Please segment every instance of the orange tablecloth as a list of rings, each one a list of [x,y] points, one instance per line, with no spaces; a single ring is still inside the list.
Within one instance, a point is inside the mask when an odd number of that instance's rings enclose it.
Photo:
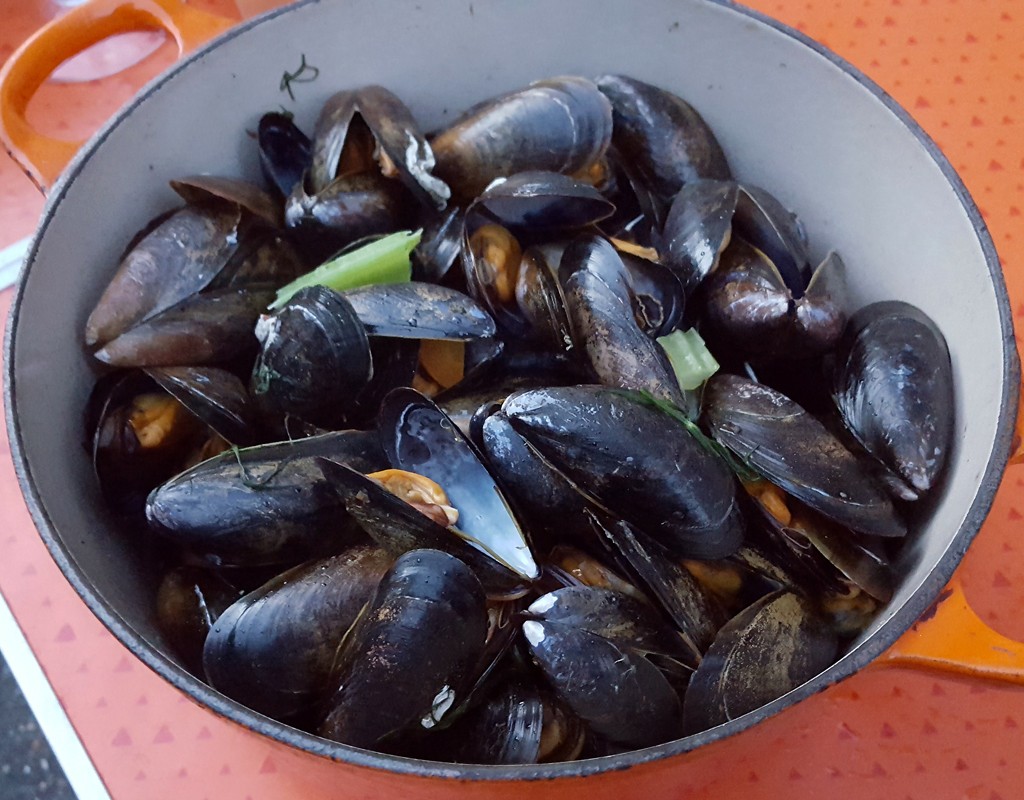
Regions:
[[[1024,795],[1024,690],[895,668],[864,672],[687,763],[688,798],[845,798],[1010,800]],[[134,659],[92,616],[59,573],[33,529],[8,459],[0,460],[0,587],[114,798],[239,798],[316,798],[283,751],[198,708]],[[750,0],[752,6],[820,40],[868,74],[909,110],[945,151],[981,207],[1003,261],[1017,318],[1024,316],[1024,232],[1020,227],[1024,180],[1024,7],[1019,0]],[[1024,639],[1024,544],[1021,540],[1024,471],[1008,473],[990,517],[959,570],[969,598],[981,617],[1002,633]],[[48,89],[33,107],[34,117],[66,134],[90,129],[171,57],[167,52],[121,77],[63,93]],[[8,157],[0,156],[0,248],[31,233],[43,201]],[[5,10],[0,59],[37,23],[28,10]],[[208,0],[198,5],[225,11],[226,2]],[[6,311],[11,292],[0,294],[0,310]],[[333,797],[355,797],[340,785]],[[5,431],[0,446],[8,450]]]

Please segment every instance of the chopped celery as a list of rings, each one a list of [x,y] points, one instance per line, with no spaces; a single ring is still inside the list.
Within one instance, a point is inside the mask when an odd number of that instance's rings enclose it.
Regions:
[[[405,283],[411,280],[410,254],[420,241],[422,230],[396,232],[332,259],[306,274],[301,276],[278,290],[276,298],[269,306],[270,311],[279,309],[298,291],[309,286],[322,285],[338,291],[376,284]]]
[[[676,331],[657,340],[668,356],[673,368],[678,384],[683,391],[690,391],[696,389],[715,373],[720,366],[709,351],[699,334],[694,328],[687,331]]]

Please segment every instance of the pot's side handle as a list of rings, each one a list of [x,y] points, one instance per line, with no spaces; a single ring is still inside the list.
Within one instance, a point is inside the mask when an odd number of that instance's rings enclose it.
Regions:
[[[181,54],[192,50],[231,27],[234,21],[189,7],[181,0],[92,0],[53,20],[34,34],[15,51],[0,70],[0,138],[9,152],[44,193],[50,187],[83,143],[61,140],[39,134],[27,121],[26,110],[32,97],[53,70],[70,57],[113,35],[143,30],[164,29],[175,41]]]
[[[1024,685],[1024,644],[1001,635],[990,628],[971,609],[958,579],[954,577],[931,609],[885,653],[873,662],[871,666],[910,666],[952,673],[967,677]]]

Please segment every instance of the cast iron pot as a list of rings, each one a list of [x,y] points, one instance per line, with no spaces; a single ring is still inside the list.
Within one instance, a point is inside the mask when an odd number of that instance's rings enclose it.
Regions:
[[[519,796],[522,780],[551,779],[530,786],[531,797],[560,797],[570,783],[585,782],[591,798],[678,788],[685,777],[684,754],[737,733],[858,671],[891,646],[939,596],[989,509],[1009,453],[1018,397],[1019,369],[1008,300],[994,246],[966,189],[934,144],[907,115],[871,81],[821,46],[760,15],[718,0],[649,0],[641,5],[613,0],[433,0],[307,1],[226,32],[152,82],[75,156],[53,189],[13,304],[5,352],[7,417],[15,465],[36,525],[57,563],[94,613],[135,655],[176,687],[216,713],[299,751],[332,760],[337,782],[356,796]],[[82,325],[133,232],[176,201],[166,183],[177,176],[204,172],[257,177],[256,149],[244,132],[254,129],[260,113],[284,104],[308,130],[324,99],[340,88],[378,82],[404,98],[427,130],[479,100],[552,74],[623,72],[673,90],[695,105],[717,133],[738,177],[769,188],[801,216],[818,257],[834,247],[848,264],[854,304],[901,297],[932,316],[949,341],[956,384],[956,446],[944,491],[928,523],[914,532],[902,555],[903,580],[893,600],[841,660],[809,682],[764,707],[704,733],[626,755],[566,764],[519,767],[458,767],[388,757],[332,743],[260,716],[211,689],[184,670],[154,623],[153,597],[157,576],[115,530],[101,502],[88,458],[80,447],[82,409],[96,374],[81,344]],[[185,50],[225,26],[171,0],[102,0],[28,45],[7,64],[0,88],[5,138],[26,156],[36,180],[47,185],[76,149],[32,135],[22,117],[28,97],[50,68],[67,56],[68,27],[78,48],[120,29],[166,26]],[[314,82],[293,84],[294,101],[279,91],[283,73],[295,71],[303,57],[320,72]]]

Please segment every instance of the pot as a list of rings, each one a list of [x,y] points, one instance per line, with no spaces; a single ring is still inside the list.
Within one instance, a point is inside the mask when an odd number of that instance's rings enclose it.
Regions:
[[[156,79],[64,166],[77,147],[41,141],[23,119],[29,97],[53,65],[110,33],[156,25],[170,30],[184,51],[227,26],[174,0],[103,0],[78,9],[25,45],[0,74],[3,135],[41,185],[54,186],[12,307],[5,352],[7,418],[16,468],[33,518],[59,566],[95,614],[135,655],[198,703],[290,748],[291,760],[360,797],[519,796],[527,779],[532,797],[555,797],[576,789],[597,798],[679,790],[686,782],[686,755],[697,748],[728,747],[726,739],[871,664],[911,662],[1023,682],[1024,648],[989,631],[971,613],[956,586],[942,592],[991,505],[1011,447],[1020,378],[1009,304],[995,250],[972,200],[946,159],[909,116],[855,69],[807,38],[756,13],[716,0],[651,0],[639,19],[633,5],[606,0],[419,2],[303,2],[230,30]],[[771,188],[786,205],[799,210],[813,245],[840,250],[849,267],[853,304],[898,297],[919,306],[935,320],[949,342],[956,384],[957,444],[942,497],[902,553],[904,579],[890,604],[843,658],[816,678],[769,705],[701,734],[626,755],[566,764],[528,767],[462,767],[392,758],[332,743],[254,714],[186,673],[156,627],[152,606],[154,571],[115,530],[94,483],[88,458],[79,447],[79,420],[96,373],[80,344],[81,329],[131,233],[175,201],[166,181],[179,175],[205,172],[256,177],[256,154],[241,132],[254,129],[261,112],[284,104],[308,130],[324,100],[339,88],[369,83],[385,84],[405,99],[425,128],[437,127],[473,102],[550,74],[624,72],[674,90],[697,107],[718,135],[738,177]],[[316,81],[292,84],[294,101],[280,93],[281,78],[304,62],[317,70]],[[899,638],[931,607],[931,619]]]

